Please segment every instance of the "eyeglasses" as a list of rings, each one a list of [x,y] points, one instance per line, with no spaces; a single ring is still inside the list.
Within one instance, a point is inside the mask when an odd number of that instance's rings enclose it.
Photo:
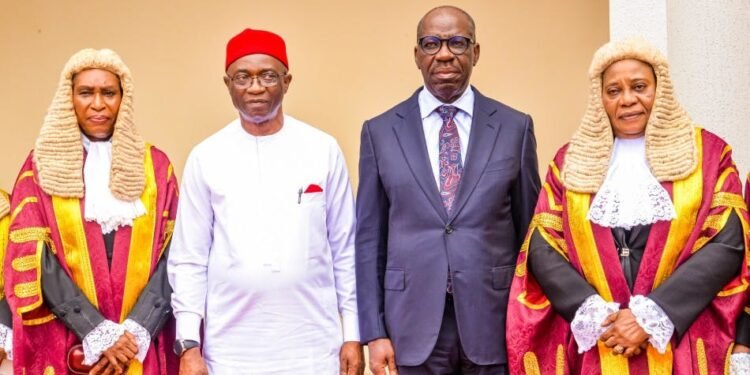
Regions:
[[[438,53],[442,47],[443,43],[446,42],[449,50],[456,55],[460,55],[466,52],[467,50],[474,41],[469,38],[462,36],[454,36],[450,38],[444,39],[434,36],[424,36],[418,40],[419,47],[423,53],[431,55]]]
[[[236,88],[243,89],[252,86],[253,82],[257,79],[259,85],[266,88],[275,86],[280,83],[280,78],[286,75],[286,73],[281,74],[281,75],[273,71],[266,71],[256,76],[253,76],[245,72],[237,72],[233,77],[228,77]]]

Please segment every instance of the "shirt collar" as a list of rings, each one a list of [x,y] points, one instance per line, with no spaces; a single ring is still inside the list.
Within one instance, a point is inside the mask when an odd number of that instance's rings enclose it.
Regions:
[[[443,105],[451,105],[456,107],[470,116],[473,116],[474,99],[475,97],[474,93],[470,85],[455,102],[449,104],[442,102],[433,95],[425,86],[420,92],[418,96],[418,101],[420,109],[420,113],[423,120],[429,116],[439,107]]]
[[[88,153],[90,146],[90,144],[93,142],[84,134],[86,133],[81,132],[81,136],[82,142],[84,148]],[[109,140],[105,141],[96,141],[99,142],[103,142],[110,143],[110,145],[112,141],[111,137]]]

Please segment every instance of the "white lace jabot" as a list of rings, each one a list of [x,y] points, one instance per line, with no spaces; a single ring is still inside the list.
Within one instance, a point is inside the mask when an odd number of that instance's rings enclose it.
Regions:
[[[84,170],[85,200],[84,212],[86,221],[95,221],[101,225],[103,234],[107,234],[121,226],[132,226],[134,219],[145,214],[145,208],[140,199],[130,202],[120,200],[113,196],[109,188],[111,163],[112,163],[112,141],[92,142],[86,137],[82,136],[83,143],[88,153],[85,161]]]
[[[645,137],[634,139],[627,139],[615,138],[611,159],[605,180],[596,194],[588,214],[588,219],[593,222],[605,227],[620,227],[628,229],[638,225],[652,224],[658,221],[670,221],[676,217],[675,209],[667,191],[663,188],[650,171],[646,158],[645,145]]]

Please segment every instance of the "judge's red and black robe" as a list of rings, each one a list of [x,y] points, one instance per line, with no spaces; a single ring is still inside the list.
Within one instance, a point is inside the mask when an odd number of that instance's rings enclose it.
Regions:
[[[659,221],[647,228],[632,288],[628,284],[613,230],[588,221],[587,214],[594,195],[566,190],[559,176],[567,147],[562,148],[551,163],[526,240],[521,251],[512,285],[508,311],[507,336],[509,368],[515,374],[725,374],[735,337],[735,324],[745,305],[748,282],[747,259],[748,214],[737,169],[732,161],[730,147],[718,137],[702,129],[695,129],[700,166],[684,180],[661,183],[672,199],[677,215],[672,221]],[[569,325],[578,306],[565,299],[566,289],[573,295],[589,289],[606,300],[620,303],[620,308],[627,308],[631,296],[643,295],[655,300],[675,324],[675,333],[665,353],[661,354],[651,345],[641,354],[629,359],[615,354],[599,340],[598,345],[580,355]],[[576,277],[557,271],[558,267],[535,271],[531,266],[536,251],[547,247]],[[563,275],[560,280],[545,280],[548,272]],[[695,311],[693,315],[684,312],[676,301],[685,301],[685,311]],[[545,246],[529,246],[534,237]],[[583,281],[583,287],[575,282],[575,277]],[[702,305],[693,301],[706,300]],[[715,290],[708,288],[712,284],[717,286]],[[716,266],[700,267],[709,263]]]
[[[105,319],[120,323],[128,319],[135,320],[150,333],[152,341],[143,364],[133,359],[128,367],[128,374],[176,374],[178,363],[171,349],[174,339],[174,321],[171,314],[169,295],[171,291],[166,277],[166,254],[173,229],[177,202],[177,184],[172,165],[164,153],[148,144],[144,157],[145,187],[140,199],[146,209],[146,214],[133,220],[133,225],[118,228],[114,234],[103,235],[99,223],[84,220],[84,199],[58,197],[46,194],[38,184],[36,167],[30,154],[21,170],[12,195],[9,242],[5,266],[6,292],[13,316],[14,340],[14,366],[16,374],[68,374],[66,354],[73,345],[80,344],[83,337]]]

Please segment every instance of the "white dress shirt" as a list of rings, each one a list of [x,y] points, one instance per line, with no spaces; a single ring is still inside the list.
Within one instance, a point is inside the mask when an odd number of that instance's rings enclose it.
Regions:
[[[428,154],[436,184],[440,188],[439,153],[439,133],[443,123],[442,119],[436,109],[443,105],[450,105],[459,108],[454,117],[458,131],[461,147],[461,155],[462,165],[465,165],[474,107],[474,93],[470,86],[463,93],[455,102],[448,104],[442,102],[431,93],[425,86],[418,95],[418,100]]]
[[[284,116],[283,128],[273,135],[258,137],[248,134],[236,120],[195,147],[188,159],[182,180],[177,221],[168,261],[169,280],[174,290],[172,303],[177,321],[177,339],[199,340],[200,321],[204,319],[204,358],[211,374],[338,374],[341,341],[358,341],[354,247],[355,212],[353,196],[343,155],[334,138],[289,116]],[[320,187],[322,192],[305,192],[311,185]]]

